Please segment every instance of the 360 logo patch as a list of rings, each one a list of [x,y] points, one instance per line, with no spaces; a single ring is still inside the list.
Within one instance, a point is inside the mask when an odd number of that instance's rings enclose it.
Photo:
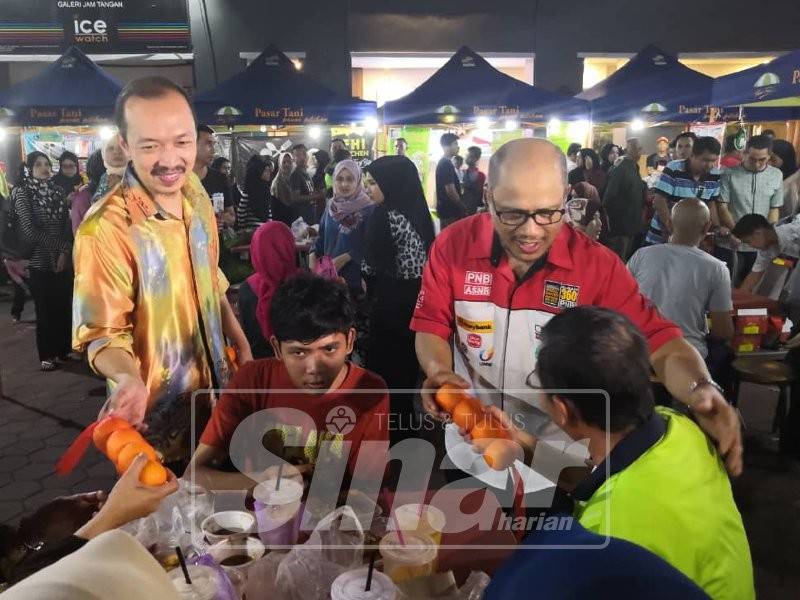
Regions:
[[[577,306],[579,294],[580,286],[566,284],[558,282],[549,281],[545,281],[543,297],[543,304],[556,308],[572,308]]]

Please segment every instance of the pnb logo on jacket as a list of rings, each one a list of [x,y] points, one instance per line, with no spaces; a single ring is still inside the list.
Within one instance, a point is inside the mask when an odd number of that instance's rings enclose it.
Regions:
[[[573,285],[550,281],[545,281],[543,297],[543,304],[556,308],[560,308],[565,309],[577,306],[579,294],[580,286]]]
[[[491,293],[491,289],[493,278],[493,274],[486,272],[481,272],[467,271],[465,275],[464,295],[473,296],[489,296]]]

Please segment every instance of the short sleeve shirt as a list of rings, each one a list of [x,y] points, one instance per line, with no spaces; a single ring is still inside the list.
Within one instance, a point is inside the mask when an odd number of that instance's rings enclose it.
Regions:
[[[439,218],[449,218],[463,216],[459,207],[453,203],[448,196],[445,188],[449,184],[455,185],[457,192],[461,195],[461,187],[455,167],[449,158],[443,157],[438,163],[436,169],[436,205]]]
[[[752,270],[755,272],[761,272],[766,271],[770,263],[778,256],[783,255],[795,258],[800,258],[800,218],[796,218],[792,221],[775,227],[775,231],[778,238],[777,245],[765,250],[759,250],[754,264]]]

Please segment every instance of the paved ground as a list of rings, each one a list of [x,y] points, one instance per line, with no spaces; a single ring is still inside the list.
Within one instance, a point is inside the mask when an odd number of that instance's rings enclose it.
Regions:
[[[85,365],[75,363],[56,373],[39,373],[34,344],[34,327],[32,322],[14,324],[10,321],[8,299],[0,297],[0,374],[4,395],[0,400],[0,522],[16,522],[19,517],[58,495],[98,489],[109,489],[114,480],[114,470],[108,461],[93,449],[89,450],[79,468],[68,477],[60,478],[53,474],[53,466],[69,443],[85,425],[93,420],[103,400],[105,391],[103,382],[93,376]],[[799,597],[800,576],[800,469],[786,464],[775,452],[775,441],[768,432],[776,401],[775,390],[744,386],[742,393],[741,409],[748,424],[745,474],[734,483],[734,493],[745,521],[756,571],[756,587],[759,599],[780,600]],[[33,320],[33,307],[29,304],[23,319]]]

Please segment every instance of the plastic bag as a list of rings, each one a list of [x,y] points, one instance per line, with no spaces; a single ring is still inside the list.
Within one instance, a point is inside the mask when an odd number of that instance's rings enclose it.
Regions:
[[[348,505],[335,510],[319,522],[307,543],[293,548],[278,566],[276,582],[277,589],[281,590],[281,598],[288,600],[325,600],[329,597],[331,585],[336,577],[347,570],[362,566],[364,533],[354,512]]]
[[[288,552],[277,551],[273,550],[265,556],[252,564],[247,571],[244,596],[248,598],[282,598],[284,593],[279,590],[277,584],[277,579],[278,569],[283,560],[288,556]]]
[[[203,554],[188,562],[191,564],[200,565],[212,568],[217,572],[217,592],[214,600],[238,600],[238,596],[235,591],[230,579],[226,573],[214,560],[210,555]]]
[[[302,242],[306,241],[309,237],[309,227],[301,216],[292,223],[291,228],[292,233],[296,242]]]
[[[338,273],[331,257],[327,255],[323,255],[318,261],[315,268],[315,274],[324,278],[336,281],[339,279]]]

